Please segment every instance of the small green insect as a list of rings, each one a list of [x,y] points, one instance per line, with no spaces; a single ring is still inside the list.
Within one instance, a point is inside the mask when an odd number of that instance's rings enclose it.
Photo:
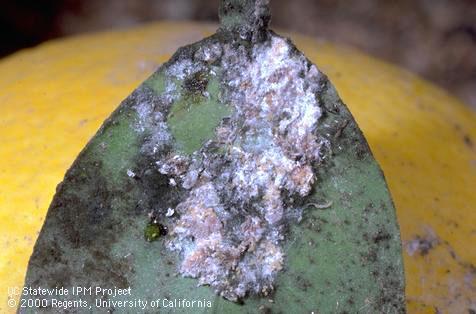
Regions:
[[[147,242],[153,242],[159,239],[159,237],[164,236],[167,234],[167,227],[159,223],[155,220],[153,221],[148,223],[144,231],[144,237]]]

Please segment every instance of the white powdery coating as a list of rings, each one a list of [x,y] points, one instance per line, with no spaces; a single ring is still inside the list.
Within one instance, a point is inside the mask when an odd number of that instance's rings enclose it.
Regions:
[[[302,54],[293,52],[290,44],[283,38],[273,36],[265,44],[256,45],[250,58],[244,49],[223,45],[221,50],[214,47],[214,51],[222,51],[221,66],[223,70],[224,100],[234,108],[234,114],[217,128],[215,142],[227,148],[224,155],[209,153],[206,147],[189,157],[173,155],[157,163],[160,172],[173,178],[189,191],[187,199],[178,205],[174,211],[180,215],[173,226],[168,247],[181,253],[183,260],[179,270],[183,275],[198,278],[199,283],[212,286],[216,292],[233,301],[250,293],[267,295],[272,290],[276,275],[283,268],[284,256],[281,245],[283,238],[283,226],[291,222],[298,209],[286,204],[285,195],[298,195],[302,197],[310,193],[315,177],[312,165],[319,161],[319,151],[324,143],[316,134],[316,128],[321,112],[316,96],[319,91],[319,73],[315,66],[311,66]],[[187,62],[180,62],[172,71],[184,73]],[[207,60],[210,54],[202,53]]]
[[[155,95],[155,92],[149,91],[143,89],[136,95],[135,106],[134,105],[138,118],[134,128],[138,131],[142,133],[151,128],[150,136],[142,148],[142,152],[149,155],[153,155],[171,145],[173,138],[170,133],[169,128],[163,113],[164,109],[170,107],[170,105],[178,99],[179,95],[176,85],[169,79],[165,83],[165,92],[159,96]],[[153,106],[154,103],[159,104],[158,109]]]
[[[167,70],[166,74],[169,76],[174,77],[179,80],[183,80],[187,77],[194,73],[198,72],[198,71],[203,69],[200,64],[195,63],[191,60],[186,59],[179,62],[176,62],[171,65]]]

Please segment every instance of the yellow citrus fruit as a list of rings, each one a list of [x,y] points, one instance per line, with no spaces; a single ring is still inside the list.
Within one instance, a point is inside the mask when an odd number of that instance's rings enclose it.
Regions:
[[[449,313],[462,313],[475,308],[476,214],[476,115],[452,96],[407,72],[362,54],[352,49],[291,34],[297,46],[328,75],[357,120],[385,174],[396,205],[404,248],[407,306],[410,313],[433,313],[437,310]],[[196,41],[214,32],[216,26],[188,23],[163,22],[132,29],[81,36],[48,42],[36,48],[22,51],[0,61],[0,313],[15,312],[11,305],[19,299],[11,288],[22,286],[29,257],[56,187],[77,155],[112,110],[142,81],[146,78],[180,46]]]

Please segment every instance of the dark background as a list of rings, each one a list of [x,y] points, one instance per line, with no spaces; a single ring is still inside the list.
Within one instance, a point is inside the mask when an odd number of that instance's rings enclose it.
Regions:
[[[272,27],[286,29],[345,44],[359,48],[373,55],[405,67],[442,86],[476,109],[476,0],[275,0],[271,0],[273,16]],[[179,19],[217,21],[218,0],[9,0],[0,0],[0,56],[5,56],[21,48],[33,46],[45,40],[68,35],[139,24],[145,22],[163,19]]]

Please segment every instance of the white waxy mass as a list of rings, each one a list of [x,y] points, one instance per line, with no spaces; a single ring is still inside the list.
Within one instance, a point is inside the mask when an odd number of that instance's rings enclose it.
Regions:
[[[171,250],[179,252],[182,259],[178,270],[182,275],[197,278],[202,285],[210,285],[219,294],[231,300],[236,300],[248,294],[267,294],[271,291],[278,272],[284,268],[285,258],[282,246],[286,226],[299,220],[302,208],[293,205],[292,197],[304,197],[308,195],[316,178],[313,169],[320,162],[320,151],[330,144],[315,133],[321,113],[318,97],[321,73],[285,39],[270,33],[268,39],[249,48],[231,43],[227,44],[207,43],[196,52],[193,59],[180,59],[166,69],[167,75],[178,80],[184,80],[199,73],[218,77],[221,83],[220,102],[232,108],[230,116],[223,119],[216,129],[214,138],[204,144],[200,150],[190,155],[183,154],[174,150],[157,162],[158,170],[182,188],[188,191],[186,198],[176,206],[167,246]],[[169,142],[172,138],[161,120],[156,138]],[[176,97],[171,96],[169,88],[164,97],[173,101]],[[165,143],[155,143],[161,148]]]

